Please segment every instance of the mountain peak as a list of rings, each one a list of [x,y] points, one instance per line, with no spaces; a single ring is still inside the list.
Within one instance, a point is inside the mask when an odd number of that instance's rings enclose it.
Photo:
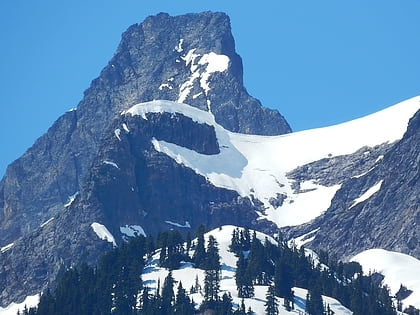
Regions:
[[[137,103],[146,102],[158,99],[182,102],[213,113],[217,122],[230,131],[253,134],[272,135],[287,133],[291,131],[290,127],[283,117],[276,111],[262,107],[259,101],[248,94],[243,84],[243,70],[241,57],[235,52],[235,43],[232,35],[229,17],[223,13],[204,12],[202,13],[173,16],[163,13],[146,18],[143,23],[133,25],[122,35],[122,39],[114,56],[85,94],[85,99],[89,100],[105,90],[109,96],[116,101],[114,105],[119,110],[124,110]],[[86,104],[82,101],[81,108],[93,107],[90,101]],[[109,95],[113,90],[119,95]],[[97,105],[104,107],[102,103]]]

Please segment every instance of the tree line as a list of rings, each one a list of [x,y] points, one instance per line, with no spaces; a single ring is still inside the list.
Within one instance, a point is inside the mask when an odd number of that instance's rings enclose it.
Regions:
[[[376,274],[363,275],[361,266],[355,262],[343,263],[324,251],[320,252],[318,260],[306,253],[304,247],[298,248],[282,239],[280,234],[274,243],[267,239],[261,240],[247,228],[236,228],[232,235],[230,249],[237,257],[235,278],[238,294],[242,301],[239,306],[234,307],[230,293],[221,294],[220,287],[221,266],[218,244],[215,238],[210,235],[206,244],[204,235],[207,230],[201,225],[197,230],[193,241],[189,233],[185,236],[176,230],[161,232],[155,237],[135,237],[102,255],[96,266],[89,266],[84,263],[62,269],[57,276],[56,285],[43,293],[37,308],[25,309],[21,314],[41,315],[48,314],[91,314],[186,315],[199,314],[212,310],[213,314],[230,315],[249,315],[254,313],[251,308],[245,309],[244,299],[254,297],[255,286],[267,286],[265,313],[269,315],[277,315],[280,307],[290,311],[295,308],[293,286],[308,289],[306,300],[306,313],[316,315],[333,315],[332,309],[323,302],[322,295],[331,296],[353,311],[355,315],[397,314],[387,287],[382,285],[381,280]],[[144,286],[141,280],[142,272],[147,260],[159,251],[159,265],[169,270],[167,277],[153,289]],[[197,278],[192,288],[184,288],[182,282],[176,283],[171,273],[180,267],[182,262],[190,262],[197,268],[203,269],[205,274],[204,283],[200,283]],[[202,292],[203,301],[199,306],[190,298],[190,294]]]

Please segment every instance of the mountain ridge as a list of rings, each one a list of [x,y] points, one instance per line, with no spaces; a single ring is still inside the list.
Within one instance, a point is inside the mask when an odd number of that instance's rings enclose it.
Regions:
[[[64,113],[22,157],[10,165],[0,184],[0,257],[0,304],[4,305],[43,290],[52,284],[60,268],[84,261],[95,264],[101,252],[123,243],[128,232],[154,235],[169,228],[176,228],[186,233],[205,223],[209,229],[228,224],[248,226],[273,235],[280,229],[287,238],[309,237],[306,244],[314,249],[327,248],[345,260],[372,246],[381,246],[419,257],[418,206],[418,149],[420,97],[415,97],[373,115],[335,126],[293,133],[284,118],[276,111],[263,108],[258,100],[248,95],[242,81],[242,61],[236,53],[229,20],[225,14],[207,12],[176,17],[160,14],[130,27],[125,33],[115,55],[87,90],[77,109]]]

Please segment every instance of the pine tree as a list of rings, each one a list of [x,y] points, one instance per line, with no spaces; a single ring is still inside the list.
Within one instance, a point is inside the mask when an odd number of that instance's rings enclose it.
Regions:
[[[268,288],[268,290],[266,296],[266,305],[265,303],[266,308],[265,309],[266,315],[278,315],[279,313],[278,308],[278,304],[276,300],[275,294],[275,290],[274,286],[270,285]]]

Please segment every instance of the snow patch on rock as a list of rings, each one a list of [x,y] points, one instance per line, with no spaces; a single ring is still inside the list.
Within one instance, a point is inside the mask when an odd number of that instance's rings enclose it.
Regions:
[[[113,236],[105,226],[99,223],[95,222],[94,221],[91,225],[91,226],[93,230],[100,239],[104,240],[113,244],[115,248],[117,245]]]
[[[75,200],[79,193],[78,191],[76,192],[72,195],[68,197],[68,201],[65,205],[64,203],[64,207],[66,207],[66,208],[70,206]]]
[[[146,238],[146,234],[144,230],[141,226],[137,225],[126,225],[122,227],[120,227],[120,232],[126,236],[129,237],[133,237],[142,235]]]
[[[178,223],[167,220],[167,221],[164,222],[167,223],[167,224],[182,228],[191,228],[191,226],[189,222],[187,221],[186,220],[184,225],[183,223],[183,225]]]
[[[383,180],[380,180],[380,181],[370,188],[364,193],[359,197],[355,199],[352,205],[349,209],[353,208],[353,207],[362,202],[365,201],[375,194],[377,192],[380,190]]]

